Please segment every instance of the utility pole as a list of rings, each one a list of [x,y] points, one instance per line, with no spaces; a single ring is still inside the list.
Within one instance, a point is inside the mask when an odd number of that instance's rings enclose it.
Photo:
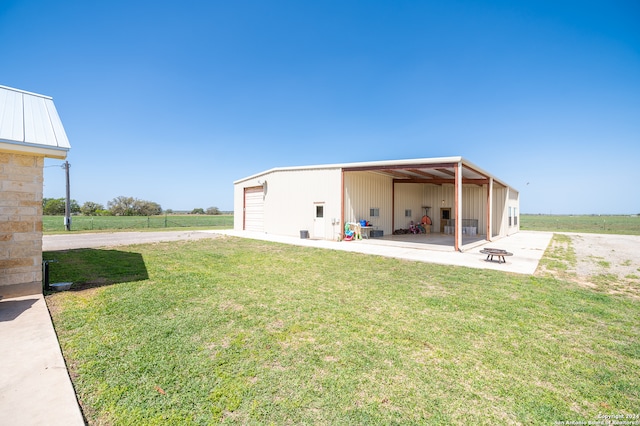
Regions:
[[[71,231],[71,222],[70,199],[70,187],[69,172],[70,164],[66,160],[62,167],[66,173],[66,194],[65,211],[65,215],[64,222],[66,231]]]

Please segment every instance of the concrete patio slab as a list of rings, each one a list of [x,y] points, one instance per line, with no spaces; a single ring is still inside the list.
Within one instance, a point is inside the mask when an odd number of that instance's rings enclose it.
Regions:
[[[336,241],[305,239],[244,231],[226,230],[214,230],[210,231],[200,231],[239,237],[290,244],[307,247],[313,247],[361,253],[438,264],[469,267],[483,269],[490,269],[523,274],[533,274],[553,235],[551,232],[522,231],[507,237],[491,242],[479,242],[464,252],[455,252],[452,247],[446,250],[441,247],[435,249],[428,244],[405,241],[378,239],[367,239],[355,241]],[[486,261],[486,256],[479,251],[486,247],[505,249],[514,255],[507,258],[507,263],[501,263]]]

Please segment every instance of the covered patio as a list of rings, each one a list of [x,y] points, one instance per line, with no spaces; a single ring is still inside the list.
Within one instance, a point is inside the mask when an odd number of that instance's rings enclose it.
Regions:
[[[454,234],[430,233],[432,234],[414,234],[388,235],[378,238],[363,239],[362,241],[367,244],[390,246],[441,251],[450,251],[454,245]],[[488,243],[484,235],[463,235],[460,251],[465,251],[486,243]]]
[[[462,157],[446,157],[361,163],[342,167],[343,195],[343,212],[342,223],[360,222],[364,219],[376,229],[383,231],[382,241],[390,243],[429,245],[433,249],[463,251],[475,246],[480,241],[486,242],[518,232],[519,192]],[[426,234],[409,234],[406,229],[422,223],[428,226]]]

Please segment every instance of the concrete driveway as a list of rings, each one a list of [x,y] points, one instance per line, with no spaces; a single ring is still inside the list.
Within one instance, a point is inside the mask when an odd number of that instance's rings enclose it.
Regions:
[[[210,231],[165,231],[143,232],[128,232],[67,234],[43,235],[43,251],[52,251],[85,248],[91,248],[108,247],[137,244],[141,244],[168,241],[174,241],[193,240],[217,237]]]

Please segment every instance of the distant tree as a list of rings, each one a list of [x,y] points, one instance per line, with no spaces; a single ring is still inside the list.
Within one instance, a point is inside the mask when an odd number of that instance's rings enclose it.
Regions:
[[[208,209],[207,207],[206,214],[209,215],[219,215],[221,214],[220,210],[216,207],[209,207]]]
[[[65,215],[66,198],[59,198],[55,199],[51,198],[44,198],[43,201],[43,215]],[[70,202],[70,213],[74,214],[80,212],[80,208],[76,200],[71,199]]]
[[[81,206],[80,210],[83,215],[90,216],[96,216],[98,215],[98,211],[104,210],[104,206],[101,204],[89,201],[87,201]]]
[[[136,199],[132,197],[119,196],[108,202],[107,206],[112,215],[119,216],[145,216],[158,215],[162,213],[162,209],[160,204],[150,201]]]
[[[205,213],[204,209],[200,208],[196,208],[191,211],[191,214],[205,214]]]
[[[134,202],[133,207],[137,215],[145,216],[158,215],[162,214],[162,207],[157,203],[149,201],[136,199]]]
[[[131,216],[135,215],[134,209],[134,205],[135,199],[132,197],[118,196],[106,204],[110,212],[115,216]]]
[[[65,198],[59,198],[57,199],[47,199],[43,207],[43,215],[65,215]]]
[[[171,209],[166,209],[164,212],[167,214],[173,214],[173,210]]]

